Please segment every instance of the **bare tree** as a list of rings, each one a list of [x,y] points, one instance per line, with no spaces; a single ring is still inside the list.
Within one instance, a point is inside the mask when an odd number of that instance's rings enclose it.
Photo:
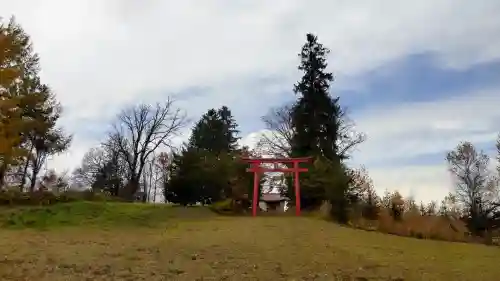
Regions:
[[[158,192],[163,190],[163,188],[168,180],[170,168],[169,167],[171,164],[173,157],[175,149],[168,152],[163,151],[153,155],[148,162],[146,170],[145,175],[148,179],[148,186],[149,184],[148,193],[148,201],[156,202]]]
[[[156,173],[154,173],[154,162],[156,161],[155,157],[156,158],[154,154],[152,154],[146,161],[145,167],[143,171],[142,180],[143,191],[145,192],[145,200],[146,202],[150,200],[151,196],[151,192],[153,188],[153,185],[155,182]]]
[[[294,135],[292,123],[292,111],[293,105],[291,102],[280,107],[272,108],[262,119],[266,126],[267,132],[262,135],[257,145],[257,146],[263,153],[272,155],[275,157],[289,157],[291,150],[291,143],[293,135]],[[349,155],[356,146],[366,140],[366,136],[364,134],[356,132],[354,129],[354,122],[347,117],[346,111],[345,109],[341,111],[338,140],[339,154],[342,158],[349,158]]]
[[[146,201],[151,202],[155,202],[157,193],[158,187],[162,182],[163,172],[158,168],[162,165],[160,163],[163,152],[158,155],[154,153],[147,159],[145,167],[143,173],[143,183],[144,191],[146,194]]]
[[[77,182],[82,185],[87,187],[91,186],[100,170],[103,169],[107,161],[107,156],[104,149],[100,147],[95,147],[97,148],[92,148],[84,154],[80,167],[74,170],[72,178],[73,178],[73,181]]]
[[[42,177],[40,183],[40,187],[42,190],[46,190],[57,193],[63,192],[67,190],[69,186],[68,182],[67,171],[63,171],[60,175],[53,170],[48,170]]]
[[[340,114],[339,134],[338,139],[339,155],[341,158],[348,159],[354,148],[358,145],[362,143],[366,140],[366,135],[363,133],[355,131],[355,125],[354,121],[350,119],[347,115],[347,109],[344,108]]]
[[[436,201],[432,201],[428,203],[425,209],[426,209],[426,215],[431,216],[436,215],[437,211],[437,209],[438,205]]]
[[[463,142],[457,146],[455,150],[448,153],[446,158],[449,166],[450,171],[455,180],[455,194],[458,201],[463,204],[468,213],[471,233],[480,234],[494,227],[495,216],[498,206],[498,188],[497,181],[489,169],[489,158],[484,152],[476,150],[472,143],[468,142]]]
[[[120,154],[114,146],[108,142],[98,147],[92,148],[83,156],[80,167],[74,170],[71,179],[72,187],[79,188],[86,188],[90,187],[94,190],[98,190],[106,192],[114,196],[118,196],[123,187],[123,185],[128,179],[128,169],[124,160],[120,158]]]
[[[131,198],[139,188],[139,182],[148,158],[159,146],[172,147],[172,138],[177,135],[186,123],[185,114],[183,114],[180,109],[175,108],[172,100],[169,99],[163,104],[158,103],[154,106],[143,104],[137,105],[123,111],[118,115],[118,122],[114,124],[113,129],[109,136],[109,145],[117,149],[127,166],[129,175],[128,182],[124,196]]]
[[[497,174],[500,178],[500,135],[499,133],[496,144],[497,154]]]
[[[291,142],[293,136],[292,115],[291,116],[292,108],[292,104],[285,104],[285,106],[273,108],[266,115],[261,118],[265,125],[268,132],[262,135],[257,145],[258,148],[263,150],[262,152],[266,154],[270,154],[276,157],[282,158],[290,156]]]
[[[446,217],[455,220],[460,218],[463,210],[460,207],[459,202],[457,202],[457,198],[453,193],[449,193],[442,201],[440,205],[440,207],[439,214],[444,217]]]
[[[155,186],[153,194],[153,202],[156,202],[157,191],[157,187],[160,186],[160,190],[164,190],[163,189],[169,179],[170,173],[169,175],[170,170],[169,168],[171,164],[173,159],[173,155],[174,151],[169,152],[171,153],[163,152],[159,153],[156,163],[155,168],[156,173],[158,176],[157,183]],[[164,200],[166,201],[165,197]]]

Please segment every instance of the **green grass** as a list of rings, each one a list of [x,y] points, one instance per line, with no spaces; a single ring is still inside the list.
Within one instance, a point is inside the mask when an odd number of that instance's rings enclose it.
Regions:
[[[56,227],[75,226],[109,227],[118,226],[126,227],[157,226],[167,222],[169,218],[197,218],[214,215],[207,210],[202,208],[181,208],[169,205],[137,204],[109,202],[91,202],[81,201],[70,203],[58,204],[46,207],[22,207],[4,210],[0,215],[0,224],[5,228],[28,228],[47,229]]]
[[[81,202],[44,208],[26,208],[3,211],[0,220],[4,223],[9,221],[9,229],[0,230],[0,280],[77,280],[330,280],[470,280],[479,281],[500,280],[500,248],[477,245],[414,239],[352,229],[311,217],[226,217],[218,216],[202,207],[183,208],[169,206],[115,203],[90,203]],[[41,232],[33,228],[45,228]]]

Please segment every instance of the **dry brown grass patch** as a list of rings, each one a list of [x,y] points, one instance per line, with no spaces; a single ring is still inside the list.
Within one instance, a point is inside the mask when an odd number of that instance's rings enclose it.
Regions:
[[[353,224],[355,227],[364,229],[375,230],[386,233],[402,236],[407,236],[422,239],[429,239],[462,242],[474,242],[467,236],[467,229],[464,223],[461,221],[439,216],[423,216],[419,214],[411,213],[406,213],[400,221],[395,221],[387,210],[382,210],[379,214],[379,218],[375,221],[370,221],[362,218],[354,220]]]

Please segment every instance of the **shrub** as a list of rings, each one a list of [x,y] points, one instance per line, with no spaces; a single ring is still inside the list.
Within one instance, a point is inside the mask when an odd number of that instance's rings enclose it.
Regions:
[[[209,206],[210,210],[211,210],[219,214],[229,215],[238,213],[233,206],[233,200],[231,199],[224,199],[226,200],[219,201],[214,203]]]

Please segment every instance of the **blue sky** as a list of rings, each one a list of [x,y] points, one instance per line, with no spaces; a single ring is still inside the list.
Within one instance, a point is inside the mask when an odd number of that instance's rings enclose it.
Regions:
[[[348,78],[356,81],[360,84],[358,89],[345,92],[339,89],[340,96],[345,97],[344,101],[346,105],[354,110],[360,110],[364,107],[371,106],[395,104],[403,102],[421,102],[438,101],[460,95],[466,92],[496,87],[500,86],[500,60],[493,60],[472,65],[464,69],[449,69],[439,64],[439,54],[427,53],[422,53],[400,57],[381,66],[356,76]]]
[[[317,34],[321,42],[331,49],[329,68],[337,76],[332,88],[333,95],[340,95],[342,105],[347,106],[358,130],[367,134],[368,139],[354,154],[352,166],[366,165],[378,191],[399,190],[405,195],[413,194],[417,200],[439,200],[453,187],[444,162],[444,154],[463,140],[473,141],[478,147],[492,153],[493,143],[500,129],[500,110],[500,2],[495,0],[470,1],[464,0],[379,1],[311,0],[240,1],[236,0],[176,1],[152,0],[146,3],[130,0],[17,1],[13,0],[0,0],[4,18],[14,14],[33,39],[35,50],[41,55],[42,79],[53,88],[66,110],[60,124],[75,135],[71,150],[48,161],[48,167],[62,171],[77,166],[86,150],[102,141],[114,115],[124,107],[135,103],[163,101],[169,96],[177,98],[177,105],[195,120],[209,108],[227,105],[232,109],[242,133],[242,143],[252,145],[265,128],[260,119],[270,108],[294,99],[293,85],[300,77],[297,55],[308,31]],[[189,127],[175,140],[178,144],[189,137]]]
[[[354,116],[367,108],[394,106],[403,103],[420,104],[433,102],[437,103],[462,97],[463,98],[472,93],[487,89],[491,89],[500,95],[500,60],[494,60],[473,65],[464,69],[448,69],[439,64],[436,58],[437,54],[426,53],[406,56],[393,61],[367,72],[349,79],[360,81],[358,89],[350,89],[344,92],[341,87],[338,91],[344,105],[348,107]],[[433,164],[444,161],[444,152],[438,152],[424,153],[408,158],[402,154],[396,163],[377,163],[381,165],[416,164],[420,165]],[[487,128],[475,127],[468,128],[476,133],[488,132],[491,130],[500,132],[500,119],[492,119],[487,122],[493,122]],[[493,143],[489,141],[480,141],[475,144],[488,153],[493,153]],[[434,132],[428,131],[430,139],[438,138],[442,132]],[[481,108],[470,108],[470,110],[481,110]],[[450,117],[460,113],[450,113]]]

